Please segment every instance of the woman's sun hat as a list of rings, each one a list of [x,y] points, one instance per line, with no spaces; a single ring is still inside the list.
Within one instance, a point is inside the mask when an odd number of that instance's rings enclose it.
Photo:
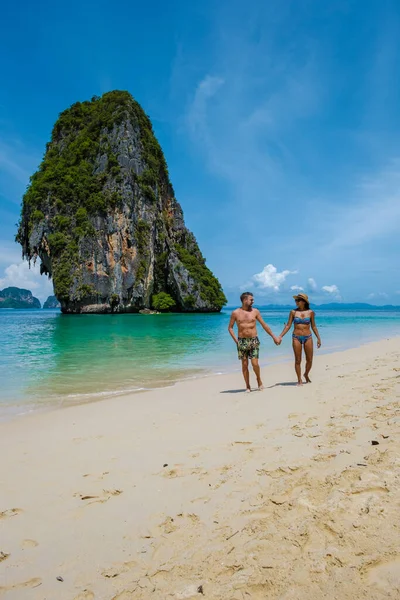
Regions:
[[[293,297],[296,301],[298,299],[302,299],[306,302],[309,303],[309,300],[308,295],[303,293],[299,293],[299,294],[293,296]]]

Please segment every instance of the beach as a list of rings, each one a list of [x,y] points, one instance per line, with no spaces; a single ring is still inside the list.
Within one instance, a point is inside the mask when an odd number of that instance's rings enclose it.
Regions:
[[[245,394],[240,372],[183,381],[169,387],[22,416],[0,424],[0,533],[0,596],[12,600],[153,600],[204,598],[223,600],[383,599],[400,597],[400,477],[399,473],[400,427],[400,337],[396,337],[331,354],[316,354],[310,384],[296,388],[292,360],[262,368],[265,391]]]

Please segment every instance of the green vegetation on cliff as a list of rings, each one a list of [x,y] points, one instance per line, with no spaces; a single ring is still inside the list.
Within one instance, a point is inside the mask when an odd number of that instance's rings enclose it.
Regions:
[[[204,259],[191,253],[185,248],[177,244],[175,247],[179,258],[188,271],[193,280],[197,283],[201,298],[208,301],[214,306],[222,308],[227,302],[225,295],[219,282],[205,264]],[[185,300],[185,304],[189,307],[193,305],[193,300],[188,296]]]
[[[176,306],[176,302],[169,294],[164,292],[160,292],[159,294],[153,295],[152,300],[152,305],[155,310],[162,311],[168,311]]]
[[[141,175],[136,176],[142,186],[155,185],[161,176],[169,182],[166,162],[159,144],[154,135],[150,120],[141,107],[127,91],[114,91],[105,94],[101,97],[93,97],[91,101],[77,102],[68,109],[61,113],[53,129],[51,142],[46,146],[46,153],[38,171],[31,178],[31,183],[23,199],[23,211],[30,221],[36,222],[44,217],[41,208],[45,197],[56,208],[59,216],[65,215],[72,221],[65,226],[72,225],[73,231],[76,226],[83,228],[89,223],[84,217],[84,209],[88,215],[104,212],[109,208],[114,208],[119,198],[103,188],[110,174],[116,178],[120,172],[120,166],[117,158],[110,148],[107,133],[120,124],[128,117],[134,125],[139,125],[143,161],[148,165]],[[107,154],[107,167],[105,172],[96,173],[94,167],[99,155]]]

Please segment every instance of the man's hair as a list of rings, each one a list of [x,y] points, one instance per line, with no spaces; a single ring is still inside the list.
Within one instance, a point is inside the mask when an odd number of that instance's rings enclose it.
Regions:
[[[249,296],[253,296],[253,293],[249,292],[246,292],[242,293],[240,297],[240,301],[243,303],[244,300]]]

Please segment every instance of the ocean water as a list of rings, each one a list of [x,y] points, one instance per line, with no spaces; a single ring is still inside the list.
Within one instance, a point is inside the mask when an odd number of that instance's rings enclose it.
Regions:
[[[93,400],[138,390],[170,385],[179,380],[240,369],[235,346],[227,331],[230,309],[219,314],[111,315],[63,315],[57,310],[0,310],[1,351],[0,356],[0,419],[36,410]],[[317,323],[324,347],[317,352],[330,352],[360,345],[369,341],[400,335],[400,311],[343,311],[317,311]],[[261,342],[260,361],[263,366],[292,358],[291,333],[287,334],[278,348],[260,328],[259,335]],[[288,316],[288,310],[264,310],[260,307],[263,317],[278,336]]]

